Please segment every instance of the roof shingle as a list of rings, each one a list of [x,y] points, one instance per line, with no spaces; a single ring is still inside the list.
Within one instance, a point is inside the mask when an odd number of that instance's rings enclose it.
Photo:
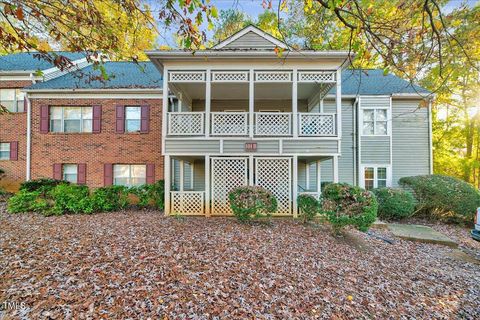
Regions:
[[[32,71],[43,70],[48,69],[54,67],[51,63],[41,58],[36,56],[38,52],[25,52],[21,53],[18,53],[0,56],[0,71]],[[59,51],[57,52],[51,52],[51,55],[59,55],[64,56],[72,61],[81,59],[85,58],[85,54],[80,52],[71,52]]]

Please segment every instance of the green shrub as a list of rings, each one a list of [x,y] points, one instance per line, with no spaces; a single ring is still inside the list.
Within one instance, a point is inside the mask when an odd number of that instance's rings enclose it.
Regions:
[[[23,182],[20,186],[20,190],[24,190],[29,192],[40,191],[44,196],[49,192],[54,189],[57,185],[62,184],[69,184],[69,182],[68,181],[58,180],[46,178],[41,178],[39,179],[31,180]]]
[[[141,186],[135,187],[130,187],[129,192],[137,196],[139,200],[137,204],[141,207],[147,207],[151,205],[155,206],[158,209],[164,209],[164,180],[160,180],[153,184],[146,184]]]
[[[229,193],[229,200],[232,211],[239,221],[245,222],[255,218],[266,216],[269,216],[277,210],[277,201],[271,192],[261,187],[255,186],[242,186],[244,187],[239,187],[233,190]]]
[[[48,214],[60,215],[68,213],[87,213],[89,214],[93,212],[93,204],[91,200],[88,186],[78,185],[58,184],[54,189],[49,192],[49,196],[52,198],[53,203],[53,207],[49,210]]]
[[[405,177],[400,179],[400,184],[405,187],[411,190],[417,201],[417,210],[429,217],[438,218],[451,222],[473,222],[474,217],[477,207],[480,207],[480,194],[479,190],[462,180],[452,177],[440,175],[426,175],[422,176]]]
[[[15,213],[38,212],[42,213],[47,211],[50,206],[48,200],[42,197],[40,191],[35,191],[31,192],[24,190],[20,190],[18,193],[8,199],[7,210],[10,213]]]
[[[297,199],[299,211],[299,215],[303,222],[304,223],[313,220],[319,211],[319,202],[316,198],[311,195],[304,194],[300,194]]]
[[[391,220],[396,220],[406,218],[410,216],[414,213],[415,207],[415,199],[411,192],[407,191],[403,189],[389,188],[380,188],[372,190],[375,195],[378,203],[378,214],[377,214],[380,219]]]
[[[327,219],[332,225],[334,232],[338,234],[344,227],[350,225],[354,226],[359,230],[365,232],[376,219],[378,206],[375,196],[370,192],[359,187],[353,186],[343,183],[333,183],[326,186],[322,192],[322,210],[326,213]]]
[[[93,211],[100,212],[113,211],[125,208],[128,204],[128,188],[121,186],[110,186],[99,188],[93,191],[91,198],[92,203]]]

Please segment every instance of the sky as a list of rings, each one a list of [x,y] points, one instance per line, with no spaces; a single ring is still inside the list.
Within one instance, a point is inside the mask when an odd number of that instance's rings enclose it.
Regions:
[[[210,0],[211,4],[217,7],[218,11],[232,9],[237,9],[244,12],[253,18],[255,18],[265,10],[262,5],[263,0]],[[173,36],[174,30],[164,30],[160,30],[162,34],[158,40],[158,44],[165,44],[172,47],[176,46]],[[480,0],[450,0],[444,9],[444,12],[449,12],[455,8],[465,3],[471,6],[480,1]],[[158,6],[159,0],[146,0],[150,5],[154,12],[158,10]],[[273,0],[273,7],[276,8],[280,0]],[[211,31],[206,30],[207,32],[207,38],[211,38]],[[295,0],[302,4],[303,4],[303,0]],[[420,1],[422,0],[415,0]]]

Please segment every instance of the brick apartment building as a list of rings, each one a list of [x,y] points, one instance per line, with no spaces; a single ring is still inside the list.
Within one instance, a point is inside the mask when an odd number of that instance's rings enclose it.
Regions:
[[[37,59],[34,54],[22,53],[0,57],[0,99],[2,106],[10,112],[0,115],[0,168],[6,172],[0,183],[6,190],[15,191],[23,180],[44,177],[69,180],[73,182],[98,187],[115,183],[127,182],[133,184],[152,182],[163,178],[163,159],[161,155],[161,110],[162,106],[161,77],[151,63],[107,62],[104,68],[111,77],[106,83],[96,80],[90,80],[92,76],[100,74],[78,53],[57,52],[72,60],[76,67],[73,72],[62,72],[45,61]],[[36,76],[38,70],[42,70],[43,76]]]

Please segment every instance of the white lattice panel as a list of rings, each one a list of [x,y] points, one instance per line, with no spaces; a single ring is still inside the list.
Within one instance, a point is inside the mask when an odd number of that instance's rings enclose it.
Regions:
[[[292,81],[292,77],[291,79],[292,74],[291,72],[277,71],[258,71],[256,72],[255,73],[255,81],[258,82],[288,82]]]
[[[212,158],[211,177],[212,189],[211,193],[212,197],[212,215],[231,215],[232,213],[229,202],[228,196],[229,192],[237,187],[248,185],[247,168],[248,166],[246,158]]]
[[[212,74],[212,81],[215,82],[248,82],[249,80],[249,73],[245,71],[213,71]]]
[[[299,134],[302,136],[326,136],[335,135],[335,115],[331,114],[305,113],[301,113],[299,116],[300,126],[300,130]]]
[[[204,112],[172,112],[168,114],[168,135],[204,135]]]
[[[169,73],[169,82],[204,82],[205,80],[205,72],[203,71],[172,71],[170,72]]]
[[[276,214],[283,215],[291,215],[291,158],[255,158],[255,185],[263,187],[273,193],[277,200],[278,204],[278,208]]]
[[[212,128],[211,133],[213,135],[227,135],[231,136],[246,135],[248,134],[248,113],[246,112],[237,113],[231,112],[223,112],[221,113],[211,113]]]
[[[325,71],[300,71],[298,74],[298,81],[301,82],[314,82],[318,83],[327,82],[335,82],[335,72]]]
[[[172,191],[171,194],[171,213],[174,214],[200,215],[204,215],[204,193],[195,191],[186,191],[182,192],[178,191]]]
[[[278,113],[256,112],[255,115],[255,134],[265,136],[286,136],[291,135],[291,113]]]

